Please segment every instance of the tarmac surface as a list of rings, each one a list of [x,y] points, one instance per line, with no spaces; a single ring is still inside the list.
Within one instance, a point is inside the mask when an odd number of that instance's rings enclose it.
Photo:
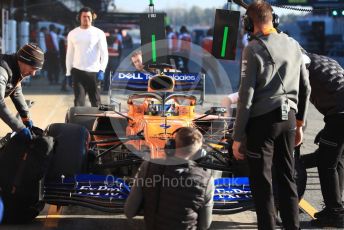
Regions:
[[[55,206],[46,205],[45,209],[33,223],[25,225],[1,225],[0,229],[84,229],[144,229],[144,225],[142,217],[135,218],[134,220],[127,220],[124,215],[116,215],[95,211],[87,208],[71,206],[65,207],[58,213]],[[68,92],[62,92],[59,85],[49,85],[46,79],[34,79],[30,81],[30,85],[24,86],[24,94],[26,98],[35,101],[34,105],[31,109],[31,114],[34,125],[44,129],[51,123],[63,123],[67,109],[72,106],[74,97],[70,88]],[[210,229],[256,229],[256,217],[254,211],[245,211],[240,213],[228,215],[213,215],[213,222]],[[313,140],[318,131],[323,127],[322,115],[311,106],[309,112],[307,129],[305,133],[304,140],[301,151],[303,154],[312,152],[318,147],[313,144]],[[319,211],[322,207],[322,198],[316,169],[307,169],[308,177],[307,189],[304,198]],[[201,108],[205,110],[212,104],[219,104],[224,95],[207,95],[205,105]],[[300,215],[302,229],[318,229],[311,226],[309,222],[312,219],[307,215],[301,212]],[[3,136],[11,130],[2,122],[0,122],[0,136]],[[15,111],[11,101],[6,98],[6,103],[14,113]],[[102,97],[102,103],[107,103],[107,94],[103,92]]]

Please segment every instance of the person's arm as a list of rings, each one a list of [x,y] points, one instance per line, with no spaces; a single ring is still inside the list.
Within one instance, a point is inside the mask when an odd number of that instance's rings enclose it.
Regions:
[[[24,128],[25,128],[25,125],[19,120],[15,117],[7,107],[5,103],[5,94],[6,86],[8,78],[7,74],[3,74],[3,72],[0,68],[0,118],[14,131],[18,132]]]
[[[241,78],[238,96],[239,96],[237,104],[236,119],[234,127],[233,140],[240,142],[245,135],[245,131],[246,127],[250,114],[250,110],[254,94],[256,82],[258,66],[257,61],[255,55],[253,51],[250,47],[246,47],[243,51],[242,57],[241,68]]]
[[[303,122],[305,119],[307,114],[309,102],[310,92],[311,94],[311,88],[309,80],[309,74],[304,62],[302,62],[301,67],[300,80],[299,85],[298,104],[298,113],[296,114],[296,118],[299,122]]]
[[[214,188],[215,190],[214,183],[214,179],[212,176],[209,181],[206,189],[205,198],[205,205],[199,210],[198,215],[198,230],[204,230],[209,229],[212,222],[212,214],[213,204]]]
[[[70,76],[71,75],[71,71],[73,63],[74,52],[74,48],[72,40],[72,36],[71,32],[70,32],[67,37],[67,43],[66,60],[66,76]]]
[[[141,164],[141,165],[135,177],[135,181],[132,187],[129,195],[125,203],[124,210],[124,214],[125,214],[127,218],[132,218],[136,216],[139,212],[142,207],[143,197],[143,193],[142,188],[144,181],[149,162],[145,161]]]
[[[227,116],[231,116],[232,109],[231,105],[233,104],[237,104],[239,97],[238,92],[234,93],[232,93],[230,94],[222,100],[222,106],[226,108],[226,114]]]
[[[250,47],[246,47],[243,51],[242,57],[241,68],[241,79],[239,91],[239,97],[237,105],[236,116],[236,120],[234,125],[232,149],[233,155],[236,160],[242,160],[246,157],[240,150],[241,146],[241,142],[245,136],[245,131],[248,120],[250,116],[250,111],[254,95],[255,88],[258,69],[257,61],[255,55],[253,51]]]
[[[105,33],[102,31],[101,31],[99,43],[100,57],[100,71],[101,69],[104,73],[108,62],[108,48]]]
[[[301,66],[300,79],[299,86],[298,103],[297,108],[298,106],[298,112],[296,115],[296,121],[297,119],[296,126],[296,134],[295,145],[297,146],[301,144],[303,137],[303,132],[302,128],[304,124],[307,114],[309,102],[310,92],[311,94],[311,88],[309,80],[309,73],[305,65],[304,61],[303,60]]]
[[[22,92],[22,88],[21,85],[18,85],[15,89],[13,93],[10,96],[11,99],[15,106],[15,107],[19,114],[21,118],[28,118],[29,116],[29,109],[24,96]]]

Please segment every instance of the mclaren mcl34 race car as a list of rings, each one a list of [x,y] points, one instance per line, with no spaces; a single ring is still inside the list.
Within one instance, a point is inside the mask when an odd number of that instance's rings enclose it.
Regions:
[[[114,213],[121,213],[135,174],[142,161],[153,161],[167,158],[166,142],[174,138],[174,133],[181,127],[194,127],[201,131],[204,137],[203,148],[194,159],[200,167],[212,170],[215,180],[214,212],[223,213],[233,213],[253,208],[252,198],[248,179],[247,165],[245,161],[236,161],[233,157],[231,150],[231,132],[235,118],[224,116],[225,109],[221,107],[212,107],[200,114],[196,107],[204,102],[204,74],[185,74],[165,71],[155,74],[132,72],[117,72],[112,74],[109,95],[110,101],[109,105],[102,105],[98,108],[84,107],[73,107],[68,110],[66,116],[66,123],[52,124],[47,127],[44,135],[51,136],[55,139],[53,151],[48,169],[40,183],[39,196],[36,201],[41,205],[46,203],[60,206],[69,205],[77,205]],[[302,165],[296,164],[297,177],[300,198],[304,194],[306,182],[306,173]],[[126,111],[122,111],[124,106],[117,99],[120,95],[126,95]],[[32,219],[36,216],[31,214]]]

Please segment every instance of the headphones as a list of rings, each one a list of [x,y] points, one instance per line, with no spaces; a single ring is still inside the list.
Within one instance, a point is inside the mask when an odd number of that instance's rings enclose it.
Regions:
[[[169,138],[166,143],[164,149],[166,156],[171,157],[175,156],[176,144],[175,138]],[[207,154],[206,150],[202,148],[202,145],[196,152],[191,159],[196,160],[200,158],[203,157]],[[172,134],[173,137],[179,130],[183,128],[184,127],[177,128]]]
[[[82,13],[85,12],[91,12],[92,16],[92,21],[93,21],[97,18],[97,14],[89,7],[84,7],[82,8],[81,8],[76,16],[76,21],[79,22],[81,21],[81,17],[80,19]]]
[[[252,33],[254,30],[254,26],[253,21],[246,13],[243,17],[243,22],[245,31]],[[279,16],[273,12],[272,13],[272,19],[273,27],[276,28],[279,26],[280,20],[279,21]]]

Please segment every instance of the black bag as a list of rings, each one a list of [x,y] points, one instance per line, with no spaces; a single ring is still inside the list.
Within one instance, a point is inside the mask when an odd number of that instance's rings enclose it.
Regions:
[[[30,221],[36,217],[44,206],[44,204],[40,204],[39,199],[39,183],[47,170],[51,153],[54,145],[54,141],[52,137],[47,136],[43,136],[43,131],[39,129],[35,129],[32,141],[26,141],[17,135],[9,139],[5,145],[0,150],[0,195],[3,199],[4,205],[4,210],[3,223],[24,223]]]

